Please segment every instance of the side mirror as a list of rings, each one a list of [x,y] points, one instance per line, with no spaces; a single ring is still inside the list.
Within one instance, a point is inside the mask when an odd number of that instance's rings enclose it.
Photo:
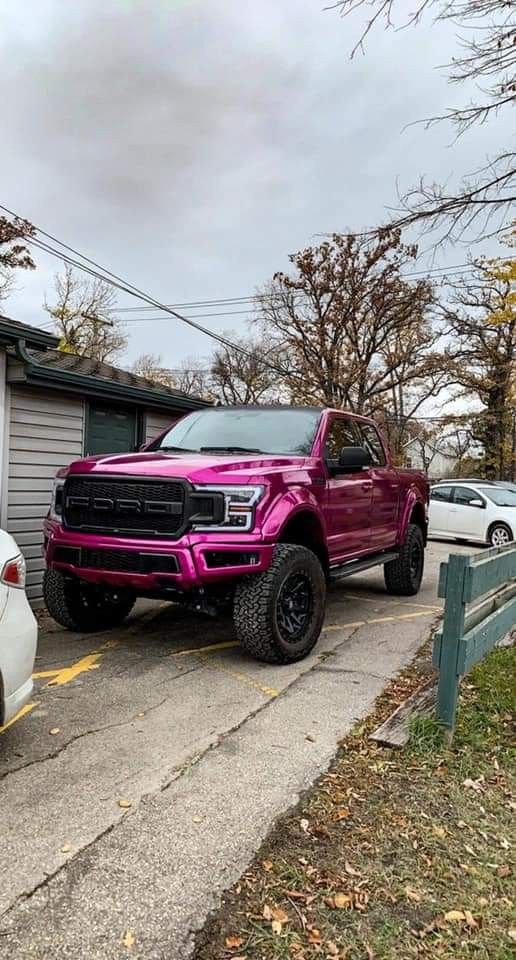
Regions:
[[[362,469],[371,465],[371,455],[364,447],[358,446],[350,446],[342,449],[337,464],[333,463],[330,465],[335,472],[340,472],[344,473],[361,471]]]
[[[469,502],[469,506],[475,507],[478,508],[485,508],[485,504],[484,501],[479,498],[480,499],[474,499]]]

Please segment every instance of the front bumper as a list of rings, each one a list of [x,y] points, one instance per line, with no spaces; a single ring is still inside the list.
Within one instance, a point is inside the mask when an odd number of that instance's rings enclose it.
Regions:
[[[227,580],[250,573],[264,572],[272,561],[273,545],[264,543],[256,537],[232,534],[222,541],[219,534],[190,534],[176,541],[154,539],[150,540],[110,537],[68,531],[57,522],[47,519],[45,523],[45,553],[48,566],[75,574],[90,582],[129,587],[137,593],[144,594],[162,591],[168,587],[187,591],[194,590],[213,582]],[[117,555],[121,555],[120,569],[116,569]],[[94,555],[95,567],[90,563]],[[160,564],[160,557],[167,561]],[[140,565],[144,572],[136,570]]]

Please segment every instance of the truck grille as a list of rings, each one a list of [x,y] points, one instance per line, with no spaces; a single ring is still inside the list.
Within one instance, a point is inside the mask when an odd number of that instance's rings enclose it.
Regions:
[[[54,562],[63,563],[78,567],[125,573],[179,573],[179,565],[176,557],[172,555],[145,553],[134,551],[80,548],[64,546],[57,546],[54,553]]]
[[[90,532],[98,532],[119,536],[178,537],[185,527],[187,490],[183,482],[176,480],[150,480],[119,478],[94,478],[78,476],[70,476],[65,483],[63,502],[63,521],[66,528]]]

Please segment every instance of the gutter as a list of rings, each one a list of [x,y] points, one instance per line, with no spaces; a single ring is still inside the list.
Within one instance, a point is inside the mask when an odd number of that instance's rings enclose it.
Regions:
[[[202,399],[168,395],[150,389],[121,384],[106,379],[63,370],[38,363],[27,349],[27,341],[23,338],[18,338],[14,343],[16,356],[24,365],[27,378],[30,382],[44,385],[50,382],[54,387],[83,394],[92,393],[99,396],[123,400],[163,409],[203,409],[213,404]]]

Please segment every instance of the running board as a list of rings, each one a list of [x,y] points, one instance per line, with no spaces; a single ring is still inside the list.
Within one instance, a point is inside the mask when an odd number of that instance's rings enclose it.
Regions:
[[[378,565],[397,559],[399,556],[399,551],[383,551],[366,557],[361,559],[350,561],[330,567],[329,578],[331,582],[338,580],[356,573],[364,571]]]

